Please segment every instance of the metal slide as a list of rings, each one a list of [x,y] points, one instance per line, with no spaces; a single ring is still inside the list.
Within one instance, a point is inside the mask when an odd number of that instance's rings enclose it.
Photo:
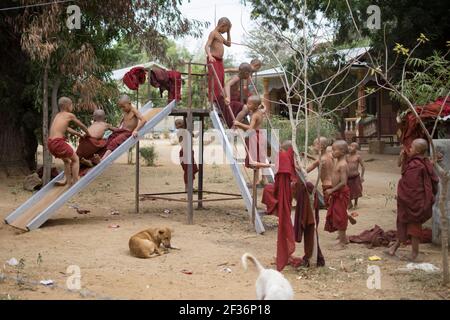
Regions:
[[[215,110],[210,112],[210,117],[212,121],[214,127],[220,134],[221,138],[221,142],[228,161],[231,167],[234,176],[239,188],[247,209],[248,214],[251,220],[252,212],[252,197],[238,164],[234,156],[232,145],[228,139],[223,126],[220,120],[218,113]],[[263,233],[265,230],[258,212],[255,217],[255,229],[257,233]]]
[[[94,167],[73,186],[68,185],[63,187],[55,186],[55,182],[63,179],[64,173],[60,174],[54,179],[13,212],[5,218],[5,222],[17,228],[27,231],[33,230],[38,228],[46,221],[66,202],[73,196],[85,188],[119,157],[126,152],[137,143],[139,139],[145,135],[161,121],[170,114],[175,106],[175,100],[163,108],[152,108],[151,101],[139,110],[147,121],[138,133],[138,138],[131,137],[122,144],[100,163]]]

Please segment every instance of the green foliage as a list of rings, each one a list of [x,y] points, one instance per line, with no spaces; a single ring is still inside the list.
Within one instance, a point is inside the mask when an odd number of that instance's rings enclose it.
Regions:
[[[143,157],[145,161],[147,166],[155,166],[155,161],[157,160],[158,156],[157,151],[156,153],[155,147],[156,146],[152,145],[148,147],[144,147],[140,148],[140,153],[142,157]]]
[[[271,116],[271,123],[273,129],[278,129],[278,133],[275,133],[280,143],[286,140],[292,140],[292,129],[291,124],[289,120],[283,117],[277,116]],[[332,120],[328,119],[322,118],[319,125],[320,130],[319,133],[320,136],[330,137],[334,137],[338,131]],[[317,119],[310,119],[308,127],[308,145],[312,145],[314,140],[318,137]],[[297,129],[296,143],[300,150],[304,149],[305,139],[305,123],[301,122]],[[270,128],[266,122],[265,127],[269,132]]]
[[[366,38],[370,39],[371,46],[380,53],[384,53],[385,40],[383,35],[385,30],[387,48],[393,48],[396,43],[402,43],[406,48],[411,47],[415,44],[417,36],[421,33],[425,34],[430,40],[430,46],[418,48],[417,55],[422,58],[431,55],[433,50],[444,51],[450,28],[450,21],[447,14],[450,9],[450,2],[437,0],[424,1],[406,0],[389,1],[385,0],[376,1],[370,0],[348,1],[351,9],[351,15],[346,1],[315,0],[307,2],[308,9],[306,14],[310,22],[317,24],[320,19],[319,13],[325,17],[326,21],[322,21],[321,29],[330,26],[334,31],[335,44],[346,44]],[[263,0],[250,0],[252,7],[252,17],[260,20],[268,27],[277,28],[295,34],[301,31],[303,23],[302,16],[304,1],[298,1],[284,0],[268,2]],[[366,9],[371,5],[376,5],[380,7],[381,15],[381,30],[370,30],[365,26],[369,15]],[[362,37],[358,33],[352,20],[353,15]]]
[[[434,51],[432,55],[424,59],[412,57],[408,60],[408,66],[414,71],[407,71],[405,77],[406,79],[403,84],[403,93],[413,104],[422,105],[435,101],[438,97],[445,96],[449,93],[450,87],[450,61],[443,55],[440,52]],[[402,90],[402,84],[400,81],[397,86],[399,90]],[[393,95],[393,97],[401,101],[400,97]]]

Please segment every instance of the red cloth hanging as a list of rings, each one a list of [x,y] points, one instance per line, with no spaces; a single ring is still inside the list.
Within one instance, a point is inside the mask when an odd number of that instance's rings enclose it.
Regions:
[[[131,69],[131,70],[127,72],[123,78],[123,83],[131,90],[137,90],[141,84],[145,83],[146,79],[146,72],[145,68],[141,67],[135,67]]]

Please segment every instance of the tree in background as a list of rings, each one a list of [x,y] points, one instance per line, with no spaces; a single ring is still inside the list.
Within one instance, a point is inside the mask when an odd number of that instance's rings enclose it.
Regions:
[[[12,47],[0,49],[6,58],[5,75],[14,78],[11,82],[2,81],[1,90],[8,93],[1,98],[9,104],[2,103],[1,108],[6,110],[7,130],[0,132],[0,144],[2,152],[1,164],[9,166],[13,162],[31,162],[28,167],[33,167],[29,155],[35,153],[35,147],[27,151],[25,140],[32,135],[22,133],[36,128],[26,128],[24,117],[27,113],[20,110],[37,111],[42,114],[42,137],[45,142],[49,121],[49,101],[51,97],[54,112],[56,98],[63,93],[72,96],[78,110],[90,110],[97,105],[104,106],[117,92],[114,84],[110,82],[109,75],[118,63],[118,51],[112,44],[122,39],[139,39],[141,45],[149,54],[162,55],[166,48],[164,42],[167,36],[193,35],[197,37],[204,24],[198,21],[190,21],[183,17],[179,9],[180,1],[161,0],[157,1],[146,1],[116,0],[113,6],[105,6],[102,2],[83,0],[76,3],[82,10],[81,30],[69,30],[66,26],[66,4],[49,4],[39,0],[23,0],[20,4],[43,4],[23,9],[0,11],[2,30],[10,31],[2,34],[2,43],[10,43]],[[45,165],[45,180],[48,179],[50,164],[47,150],[43,160]],[[17,5],[17,1],[2,2],[2,7],[10,7]],[[9,136],[18,136],[17,143],[8,143]],[[27,87],[19,82],[32,79]],[[10,107],[23,104],[27,104],[23,109]],[[14,100],[8,95],[15,89]],[[21,68],[7,68],[18,63]]]

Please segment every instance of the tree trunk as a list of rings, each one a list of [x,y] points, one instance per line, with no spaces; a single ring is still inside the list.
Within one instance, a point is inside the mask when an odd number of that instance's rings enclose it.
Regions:
[[[12,168],[19,168],[18,172],[26,174],[36,169],[36,158],[35,156],[38,143],[34,131],[35,127],[33,126],[36,121],[32,120],[38,120],[37,116],[32,111],[25,111],[25,113],[18,115],[15,108],[11,108],[11,110],[5,110],[0,118],[0,148],[0,168],[4,169],[8,173],[10,173]]]
[[[49,119],[48,96],[48,79],[49,61],[47,61],[44,69],[43,82],[43,107],[42,111],[43,115],[42,139],[43,149],[43,175],[42,179],[43,181],[43,185],[46,185],[50,180],[51,174],[52,158],[48,150],[47,141],[49,133]]]
[[[440,218],[442,253],[443,284],[447,286],[450,282],[449,270],[448,255],[448,218],[446,210],[447,196],[448,192],[449,176],[450,172],[446,172],[443,176],[440,177],[441,187],[439,200]]]
[[[51,120],[53,121],[54,118],[59,111],[58,104],[58,93],[61,82],[61,78],[57,77],[54,82],[52,88],[51,99],[51,103],[52,115]]]

